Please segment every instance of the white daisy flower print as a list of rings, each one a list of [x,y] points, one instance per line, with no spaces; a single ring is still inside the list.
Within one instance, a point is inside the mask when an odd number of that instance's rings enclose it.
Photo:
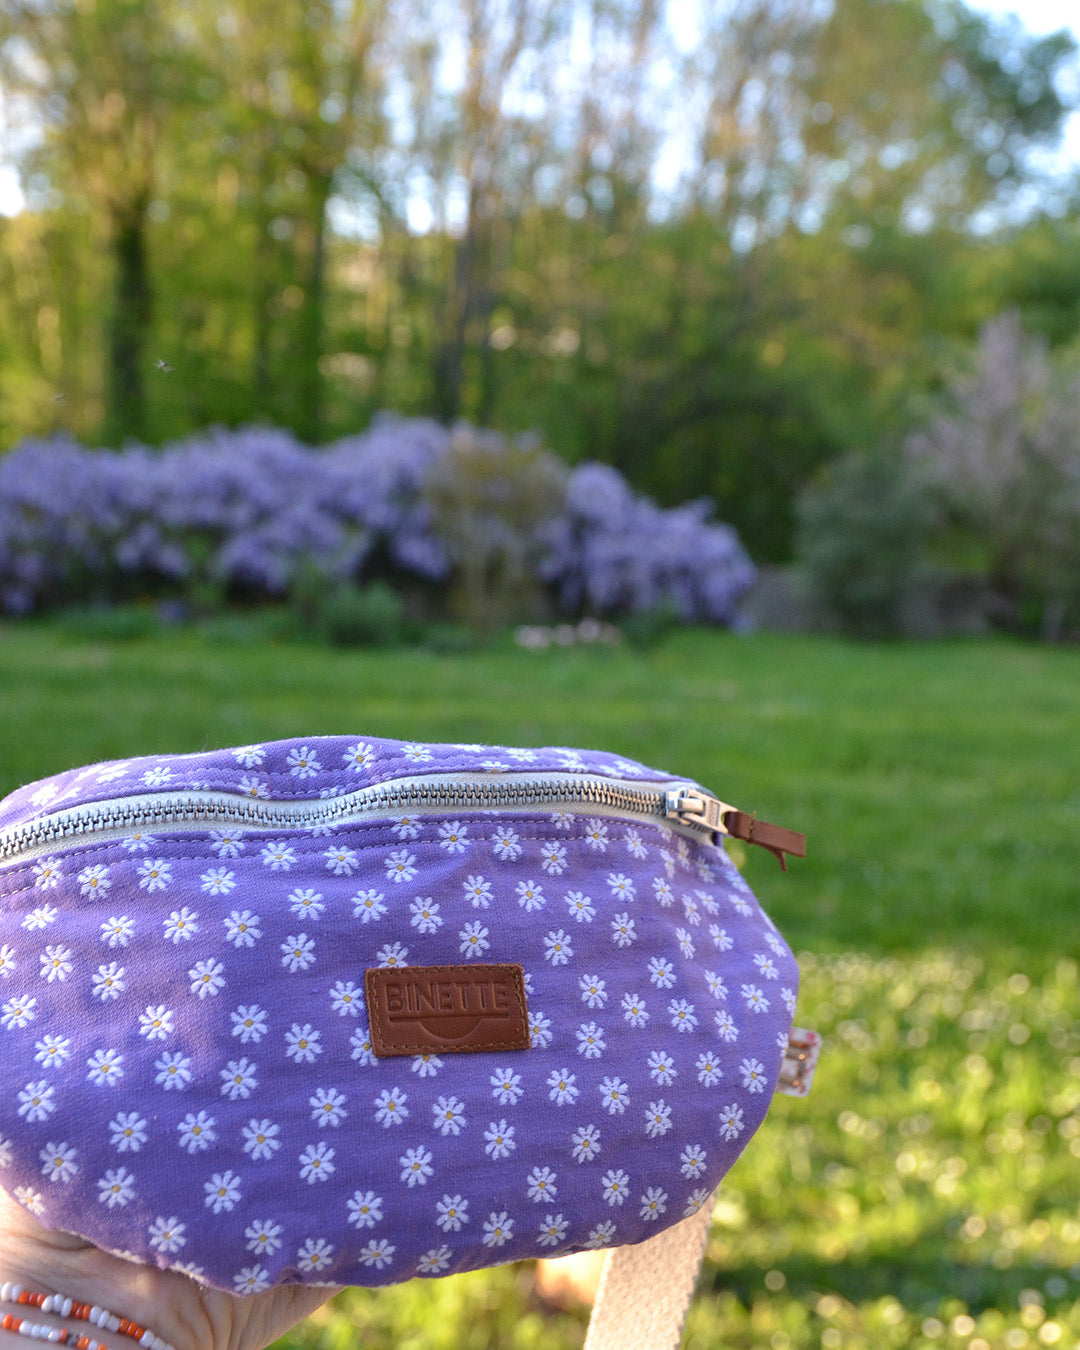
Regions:
[[[175,1029],[173,1020],[174,1012],[163,1005],[149,1005],[139,1016],[139,1034],[148,1041],[165,1040]]]
[[[574,953],[567,934],[564,930],[560,929],[549,932],[544,939],[544,959],[548,961],[554,966],[566,965]]]
[[[28,1186],[16,1186],[13,1193],[15,1200],[32,1214],[40,1215],[45,1209],[44,1198],[41,1193]]]
[[[597,1156],[601,1150],[599,1129],[591,1124],[577,1129],[571,1137],[571,1149],[572,1155],[578,1163],[583,1163]]]
[[[731,1104],[724,1107],[720,1114],[720,1129],[723,1139],[730,1141],[738,1137],[744,1129],[742,1108],[735,1104]]]
[[[695,1180],[699,1178],[705,1169],[707,1154],[706,1150],[700,1145],[692,1144],[685,1147],[680,1156],[680,1170],[683,1176],[690,1180]]]
[[[349,746],[342,756],[342,761],[351,772],[359,774],[373,766],[375,758],[375,749],[369,743],[357,742],[356,744]]]
[[[361,1025],[350,1037],[351,1059],[358,1061],[361,1067],[369,1067],[374,1065],[376,1061],[372,1048],[369,1029]]]
[[[522,846],[518,835],[510,826],[500,826],[495,831],[492,837],[492,846],[495,857],[504,861],[512,861],[519,857],[522,851]]]
[[[201,1110],[197,1113],[189,1113],[178,1125],[180,1147],[184,1149],[191,1155],[209,1148],[211,1144],[217,1140],[217,1133],[214,1128],[216,1119]]]
[[[295,864],[297,860],[295,849],[284,841],[270,841],[263,845],[260,855],[260,859],[263,865],[274,871],[289,871]]]
[[[766,1078],[764,1066],[757,1058],[747,1057],[742,1060],[738,1070],[742,1075],[744,1087],[751,1093],[764,1093],[766,1086]]]
[[[225,984],[223,963],[208,958],[198,962],[187,972],[190,980],[190,992],[197,995],[200,999],[216,995]]]
[[[447,1246],[443,1245],[425,1252],[419,1259],[416,1268],[419,1275],[433,1276],[438,1275],[449,1268],[451,1257],[451,1251]]]
[[[677,999],[670,1002],[667,1010],[670,1017],[672,1027],[680,1032],[692,1032],[698,1021],[693,1004],[684,999]]]
[[[611,1246],[614,1242],[617,1229],[616,1224],[609,1220],[596,1225],[590,1232],[585,1247],[590,1250],[597,1250]]]
[[[158,765],[143,773],[141,780],[147,787],[154,788],[165,786],[170,782],[173,776],[172,770],[167,766]]]
[[[209,870],[201,876],[201,886],[202,890],[213,896],[229,894],[236,887],[235,873],[223,865]]]
[[[649,1221],[658,1220],[666,1211],[668,1196],[660,1187],[653,1186],[648,1188],[645,1194],[641,1196],[639,1214],[642,1219]]]
[[[246,1099],[258,1085],[257,1066],[245,1057],[230,1062],[218,1073],[222,1081],[221,1094],[227,1096],[229,1100]]]
[[[236,830],[217,830],[210,833],[210,846],[219,858],[237,858],[246,846],[241,833]]]
[[[568,1227],[568,1223],[561,1214],[548,1214],[540,1226],[538,1244],[543,1247],[555,1247],[564,1240]]]
[[[440,912],[440,905],[429,897],[418,897],[410,903],[410,924],[417,929],[419,933],[428,935],[436,932],[443,922]]]
[[[172,864],[164,859],[159,858],[152,860],[148,859],[141,862],[137,870],[140,889],[144,889],[151,893],[165,889],[172,881]]]
[[[430,749],[425,745],[417,743],[407,743],[403,748],[402,752],[405,758],[412,762],[417,763],[429,762],[433,757]]]
[[[148,1229],[149,1244],[154,1250],[164,1254],[176,1254],[186,1243],[186,1225],[174,1217],[157,1216]]]
[[[86,867],[79,872],[77,879],[80,889],[81,895],[86,898],[92,898],[102,896],[111,888],[111,883],[108,866],[101,864],[97,864]]]
[[[384,862],[386,878],[398,884],[412,880],[417,874],[418,870],[415,865],[416,857],[405,847],[390,853]]]
[[[286,762],[291,775],[301,780],[305,780],[314,777],[322,768],[321,762],[310,750],[307,745],[289,751]]]
[[[329,849],[324,853],[327,869],[335,876],[351,876],[359,864],[358,854],[353,850],[343,847]]]
[[[436,1224],[444,1232],[459,1232],[468,1219],[468,1200],[457,1194],[452,1196],[445,1194],[436,1206]]]
[[[702,1187],[694,1190],[688,1198],[683,1211],[683,1217],[688,1218],[697,1213],[708,1200],[712,1192],[708,1187]]]
[[[460,854],[465,852],[472,842],[468,837],[468,827],[457,821],[443,823],[439,827],[439,846],[450,854]]]
[[[36,907],[22,921],[21,927],[29,931],[36,931],[44,928],[55,922],[58,912],[56,907],[47,904]]]
[[[109,1124],[110,1138],[110,1145],[119,1152],[138,1152],[148,1139],[147,1122],[138,1112],[119,1112]]]
[[[749,983],[741,986],[741,993],[747,1008],[756,1013],[763,1013],[768,1011],[770,1004],[762,989]]]
[[[295,1023],[285,1037],[286,1046],[285,1055],[297,1064],[313,1063],[322,1052],[321,1033],[308,1023],[302,1025]]]
[[[628,912],[615,915],[611,923],[612,933],[612,939],[619,948],[624,948],[629,946],[636,940],[637,936],[635,924]]]
[[[321,894],[310,888],[299,888],[292,891],[288,897],[288,903],[293,914],[298,917],[309,918],[314,921],[318,921],[326,907]]]
[[[266,1035],[268,1028],[267,1013],[257,1005],[240,1005],[230,1016],[232,1023],[232,1034],[239,1037],[242,1044],[257,1043]]]
[[[696,953],[691,935],[684,929],[680,927],[676,929],[676,938],[678,942],[682,956],[688,959],[692,959]]]
[[[459,951],[467,957],[478,957],[490,948],[488,937],[489,930],[479,920],[466,925],[459,933]]]
[[[238,1296],[245,1296],[265,1291],[269,1286],[269,1274],[264,1267],[255,1265],[242,1268],[233,1278],[233,1292]]]
[[[708,1052],[704,1052],[698,1056],[695,1065],[698,1082],[705,1086],[714,1086],[724,1076],[716,1056]]]
[[[529,1035],[531,1047],[544,1048],[550,1044],[554,1036],[551,1019],[541,1012],[533,1011],[528,1014]],[[528,975],[526,974],[526,988],[528,992]]]
[[[651,882],[655,897],[662,907],[670,907],[674,900],[674,893],[668,881],[664,878],[656,878]]]
[[[646,1008],[644,999],[635,994],[625,994],[621,1002],[624,1018],[632,1027],[641,1028],[645,1026],[651,1016]]]
[[[364,1266],[373,1267],[378,1270],[391,1264],[396,1248],[387,1238],[370,1241],[359,1253],[359,1259]]]
[[[413,1057],[410,1067],[412,1072],[416,1073],[420,1078],[434,1077],[443,1066],[443,1061],[436,1055],[428,1053]]]
[[[96,1086],[115,1086],[123,1075],[123,1064],[124,1056],[115,1049],[97,1049],[86,1062],[89,1070],[86,1079]]]
[[[336,1169],[333,1160],[336,1151],[323,1141],[309,1146],[299,1155],[300,1169],[300,1178],[310,1184],[327,1181]]]
[[[557,1194],[557,1174],[548,1166],[535,1166],[526,1178],[527,1195],[530,1200],[537,1202],[554,1199]]]
[[[361,922],[366,923],[380,919],[387,911],[387,906],[384,902],[384,895],[372,888],[358,892],[352,899],[354,917],[359,918]]]
[[[70,1038],[52,1034],[48,1034],[35,1043],[35,1060],[47,1069],[61,1067],[71,1056],[71,1045]]]
[[[41,1173],[52,1183],[68,1184],[79,1170],[76,1160],[78,1150],[66,1142],[56,1143],[49,1141],[39,1154],[42,1164]]]
[[[564,897],[571,917],[580,922],[591,922],[595,915],[595,907],[590,897],[579,891],[571,891]]]
[[[623,1205],[630,1192],[629,1184],[630,1179],[627,1173],[621,1169],[609,1169],[601,1181],[601,1189],[605,1200],[610,1206]]]
[[[644,843],[638,830],[629,827],[625,833],[624,840],[627,850],[635,859],[642,860],[646,858],[648,850]]]
[[[723,1041],[730,1043],[737,1039],[739,1031],[729,1011],[723,1010],[715,1014],[714,1020],[718,1033]]]
[[[234,748],[232,753],[240,766],[247,768],[259,767],[265,759],[265,748],[261,745],[251,745],[247,746]]]
[[[134,932],[134,921],[126,916],[113,916],[100,925],[101,940],[111,949],[118,947],[126,947]]]
[[[492,1212],[484,1223],[482,1233],[482,1241],[485,1246],[492,1247],[503,1247],[513,1235],[514,1222],[505,1210],[500,1212]]]
[[[500,1105],[516,1105],[524,1092],[521,1075],[509,1069],[497,1068],[489,1078],[493,1096]]]
[[[315,959],[314,946],[314,939],[310,938],[303,932],[296,935],[290,935],[280,947],[282,954],[282,963],[290,973],[302,972],[308,969]]]
[[[594,975],[585,975],[578,981],[582,999],[590,1009],[603,1008],[607,1001],[606,981]]]
[[[406,1151],[399,1159],[401,1169],[400,1180],[410,1188],[419,1185],[424,1185],[433,1174],[432,1160],[434,1155],[422,1146],[417,1146]]]
[[[64,875],[56,857],[49,857],[33,865],[34,884],[38,889],[47,890],[58,886]]]
[[[675,984],[676,978],[672,963],[663,957],[654,957],[649,960],[647,968],[650,982],[660,989],[667,989]]]
[[[602,1107],[610,1114],[623,1114],[630,1099],[628,1085],[615,1076],[604,1077],[599,1086]]]
[[[492,1122],[484,1133],[485,1145],[485,1152],[493,1161],[506,1157],[516,1149],[515,1132],[515,1127],[508,1124],[504,1118],[497,1122]]]
[[[750,915],[752,911],[750,904],[742,897],[736,894],[728,897],[729,902],[738,913],[745,916]]]
[[[308,1238],[298,1251],[297,1256],[299,1269],[305,1273],[319,1272],[331,1264],[334,1248],[327,1240]]]
[[[269,1220],[255,1219],[244,1230],[247,1250],[260,1254],[271,1255],[283,1247],[282,1235],[283,1231],[282,1224]]]
[[[103,1002],[118,998],[126,989],[125,967],[114,961],[109,963],[100,965],[92,977],[91,995]]]
[[[178,910],[174,910],[167,919],[163,921],[165,940],[171,940],[176,946],[181,941],[191,940],[195,933],[199,931],[198,918],[198,913],[185,906]]]
[[[391,827],[392,832],[400,839],[414,839],[420,836],[420,825],[415,817],[403,816],[394,821]]]
[[[526,763],[530,763],[535,762],[537,756],[535,752],[526,748],[507,748],[506,753],[513,759],[519,762]]]
[[[556,811],[551,814],[550,819],[554,828],[559,830],[566,831],[571,829],[574,821],[574,817],[571,813],[563,811]]]
[[[645,1114],[645,1124],[646,1134],[651,1138],[661,1137],[669,1131],[672,1126],[671,1115],[671,1107],[661,1098],[658,1102],[650,1102]]]
[[[252,1118],[242,1130],[243,1146],[244,1152],[248,1154],[254,1162],[270,1160],[281,1146],[279,1138],[280,1126],[269,1119],[260,1119]]]
[[[39,975],[49,983],[64,981],[71,973],[74,967],[71,949],[59,944],[47,945],[44,951],[39,957],[41,967]]]
[[[518,902],[527,912],[533,912],[544,907],[546,900],[543,894],[542,887],[530,879],[530,880],[517,883],[516,891]]]
[[[491,884],[481,875],[470,875],[463,885],[466,896],[471,902],[474,907],[488,908],[492,898]]]
[[[460,1134],[466,1123],[463,1103],[454,1096],[440,1096],[432,1106],[434,1127],[444,1136],[451,1135],[456,1136]]]
[[[358,987],[352,982],[344,982],[339,980],[335,983],[330,992],[332,1010],[343,1016],[358,1017],[363,1003],[363,996]]]
[[[576,1033],[578,1053],[583,1055],[586,1059],[599,1058],[606,1048],[606,1042],[600,1027],[594,1022],[588,1022],[580,1026]]]
[[[607,883],[612,893],[612,899],[618,902],[634,901],[636,893],[633,881],[622,873],[608,873]]]
[[[705,977],[708,988],[713,997],[720,1001],[725,1000],[728,996],[728,990],[722,978],[713,972],[705,971]]]
[[[156,1061],[154,1066],[156,1073],[155,1083],[167,1090],[183,1090],[192,1079],[191,1058],[178,1051],[166,1053]]]
[[[573,1105],[580,1091],[576,1084],[576,1076],[565,1069],[561,1069],[551,1073],[546,1080],[546,1084],[550,1090],[548,1098],[559,1106],[568,1105]]]
[[[246,909],[242,911],[233,910],[224,921],[226,940],[238,949],[253,947],[256,940],[263,935],[259,925],[261,921],[259,916]]]
[[[648,1058],[649,1077],[661,1088],[667,1088],[679,1075],[679,1071],[675,1067],[675,1062],[665,1050],[654,1050]]]
[[[383,1199],[371,1190],[365,1191],[356,1190],[347,1203],[349,1223],[358,1229],[372,1228],[383,1219]]]
[[[24,1028],[36,1018],[37,997],[27,996],[17,996],[5,1001],[0,1012],[0,1025],[9,1030]]]
[[[55,1088],[45,1080],[28,1082],[18,1095],[19,1106],[17,1114],[31,1124],[45,1121],[56,1107]]]
[[[607,826],[600,819],[592,818],[587,821],[584,839],[587,846],[594,851],[606,852],[609,843]]]
[[[387,1128],[393,1125],[401,1125],[408,1116],[409,1112],[405,1104],[408,1100],[407,1095],[399,1088],[383,1090],[375,1100],[375,1121]]]
[[[393,968],[407,965],[408,949],[400,943],[385,944],[376,954],[376,961],[381,968]]]
[[[241,1199],[239,1179],[230,1169],[222,1173],[214,1173],[208,1181],[204,1183],[204,1203],[215,1214],[231,1211]]]
[[[552,841],[542,845],[541,852],[541,865],[544,871],[550,875],[559,876],[565,871],[568,865],[567,851],[564,845],[558,842]]]

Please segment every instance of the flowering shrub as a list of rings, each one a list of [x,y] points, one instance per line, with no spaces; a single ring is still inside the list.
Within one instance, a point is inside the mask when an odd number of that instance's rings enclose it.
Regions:
[[[283,431],[265,428],[215,429],[159,450],[135,446],[116,453],[85,449],[66,439],[26,441],[0,461],[0,611],[16,615],[84,599],[109,600],[142,593],[281,597],[302,568],[319,567],[329,578],[447,583],[463,558],[461,531],[448,507],[470,503],[474,531],[493,510],[500,530],[514,524],[513,514],[500,513],[493,484],[452,483],[454,476],[474,474],[476,457],[498,463],[499,436],[470,432],[472,451],[462,455],[462,430],[453,433],[428,420],[379,418],[368,431],[313,451]],[[614,469],[590,463],[545,482],[548,506],[528,527],[533,539],[525,551],[532,580],[541,584],[565,613],[613,616],[671,603],[686,620],[730,623],[739,598],[753,580],[753,567],[731,528],[710,522],[705,502],[667,510],[634,493]],[[503,450],[508,465],[526,451]]]

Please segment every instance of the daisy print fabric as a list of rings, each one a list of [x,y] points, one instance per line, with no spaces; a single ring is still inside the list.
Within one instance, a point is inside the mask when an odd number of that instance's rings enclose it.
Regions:
[[[226,820],[106,828],[15,851],[0,867],[0,1185],[49,1227],[74,1231],[102,1247],[242,1295],[290,1281],[375,1285],[644,1240],[698,1210],[761,1124],[774,1090],[795,1007],[798,971],[790,951],[722,849],[699,832],[583,803],[550,810],[385,810],[331,825],[290,822],[286,808],[264,828]],[[587,775],[629,784],[685,781],[618,757],[590,751],[406,743],[351,736],[246,746],[218,752],[100,764],[30,785],[0,804],[0,848],[22,826],[74,806],[188,792],[281,804],[338,796],[387,781],[449,773],[481,776]],[[528,1048],[376,1056],[365,1002],[366,969],[480,966],[521,965]]]

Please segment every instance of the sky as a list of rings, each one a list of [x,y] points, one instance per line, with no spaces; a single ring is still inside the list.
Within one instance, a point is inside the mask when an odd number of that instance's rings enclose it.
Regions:
[[[1075,0],[1024,0],[1018,5],[1015,0],[968,0],[969,9],[996,16],[1017,14],[1026,29],[1034,35],[1041,35],[1068,28],[1080,44],[1080,14]],[[4,127],[2,93],[0,95],[0,215],[15,215],[22,209],[24,202],[15,170],[3,161],[3,137]],[[1062,170],[1080,168],[1080,111],[1076,111],[1067,121],[1061,147],[1050,157],[1053,166]],[[673,10],[695,0],[671,0]]]

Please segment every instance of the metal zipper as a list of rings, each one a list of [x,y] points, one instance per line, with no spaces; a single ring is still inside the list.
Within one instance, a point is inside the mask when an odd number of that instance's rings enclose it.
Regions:
[[[0,862],[39,855],[61,841],[68,846],[85,836],[121,837],[143,827],[174,832],[197,827],[228,827],[269,830],[329,828],[376,816],[437,811],[518,810],[584,806],[601,815],[653,816],[698,833],[727,834],[723,816],[735,809],[693,785],[647,782],[634,784],[586,775],[546,774],[516,779],[453,773],[397,779],[336,797],[305,800],[273,801],[223,792],[193,791],[175,795],[152,793],[107,800],[51,813],[29,823],[0,832]]]

